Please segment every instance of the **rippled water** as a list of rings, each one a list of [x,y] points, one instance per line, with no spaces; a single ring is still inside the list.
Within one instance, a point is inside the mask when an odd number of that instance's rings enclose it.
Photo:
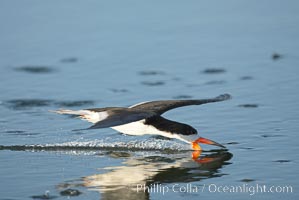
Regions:
[[[299,9],[297,1],[250,1],[246,2],[232,1],[201,2],[159,1],[144,2],[136,1],[35,1],[31,0],[21,1],[0,1],[0,115],[0,199],[86,199],[160,199],[164,198],[181,199],[217,198],[226,199],[258,199],[273,198],[298,199],[298,181],[299,79],[298,29]],[[205,145],[206,150],[196,158],[192,158],[189,146],[176,140],[146,136],[138,137],[121,135],[110,129],[75,131],[89,126],[86,122],[48,112],[60,108],[75,109],[112,106],[129,106],[139,102],[164,99],[189,99],[213,97],[223,93],[230,93],[234,98],[229,101],[206,105],[181,108],[166,113],[165,117],[193,125],[202,136],[224,144],[228,148],[221,151]],[[268,190],[274,185],[275,192]]]

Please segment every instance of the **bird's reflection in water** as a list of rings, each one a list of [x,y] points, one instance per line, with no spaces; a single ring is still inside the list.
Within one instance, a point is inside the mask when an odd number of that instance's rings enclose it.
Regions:
[[[223,150],[222,151],[212,152],[205,152],[197,157],[190,157],[190,152],[186,152],[173,154],[148,156],[144,157],[133,156],[129,158],[127,152],[124,157],[119,151],[117,154],[112,153],[114,158],[116,154],[123,158],[127,157],[122,166],[117,166],[109,168],[104,168],[108,171],[105,173],[92,175],[84,177],[80,181],[80,186],[84,186],[89,190],[97,191],[101,193],[101,199],[127,199],[149,199],[151,191],[142,188],[149,188],[156,184],[160,185],[167,184],[171,184],[190,183],[213,177],[219,177],[223,175],[219,170],[223,165],[230,164],[226,161],[231,160],[232,154]],[[65,184],[69,187],[71,184]],[[78,184],[74,184],[73,186],[78,186]]]

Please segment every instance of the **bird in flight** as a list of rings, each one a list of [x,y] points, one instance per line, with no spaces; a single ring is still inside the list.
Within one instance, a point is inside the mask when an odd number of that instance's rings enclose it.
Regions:
[[[124,134],[131,135],[143,135],[147,134],[154,135],[160,135],[169,138],[174,138],[190,144],[193,150],[201,150],[199,143],[218,146],[224,148],[224,146],[214,141],[198,136],[196,129],[189,125],[174,121],[169,120],[160,116],[164,113],[172,109],[184,106],[197,105],[228,100],[232,96],[228,94],[223,94],[214,98],[206,99],[182,100],[167,100],[144,102],[128,107],[116,107],[96,108],[77,110],[67,110],[61,109],[53,112],[60,114],[67,114],[77,116],[83,120],[93,123],[93,125],[86,129],[79,129],[81,130],[105,128],[109,127]]]

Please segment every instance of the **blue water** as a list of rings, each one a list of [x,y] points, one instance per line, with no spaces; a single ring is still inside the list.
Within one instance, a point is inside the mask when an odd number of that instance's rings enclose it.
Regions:
[[[299,5],[297,1],[190,1],[186,2],[176,1],[70,1],[2,0],[0,4],[0,162],[0,199],[92,199],[160,199],[164,198],[183,199],[215,198],[230,199],[258,199],[273,198],[298,199],[298,162],[299,98],[298,91]],[[71,130],[88,127],[89,123],[47,112],[58,108],[76,109],[112,106],[128,106],[144,101],[168,99],[203,98],[214,97],[223,93],[230,93],[234,98],[229,101],[199,106],[184,107],[165,113],[165,117],[192,125],[203,136],[224,144],[228,150],[221,151],[209,146],[204,146],[205,152],[196,160],[192,160],[188,145],[176,140],[168,140],[146,136],[138,137],[121,135],[110,129],[75,132]],[[266,192],[254,188],[259,186],[268,187]],[[280,191],[286,186],[292,188],[292,192]],[[231,191],[238,187],[244,187],[245,191]],[[140,187],[145,184],[150,190],[143,191]],[[270,186],[274,187],[279,191],[269,192]],[[223,187],[228,187],[229,191],[224,192]]]

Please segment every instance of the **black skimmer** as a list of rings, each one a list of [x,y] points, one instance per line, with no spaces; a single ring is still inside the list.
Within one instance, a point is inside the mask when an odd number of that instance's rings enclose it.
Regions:
[[[70,110],[58,110],[53,112],[60,114],[68,114],[78,116],[82,119],[94,124],[87,129],[107,128],[109,127],[127,135],[145,135],[143,134],[160,135],[169,138],[175,138],[190,144],[192,145],[193,150],[201,150],[199,143],[214,145],[224,148],[224,146],[214,141],[198,136],[196,129],[189,125],[173,121],[163,118],[161,115],[167,111],[179,107],[193,105],[198,105],[227,100],[232,97],[228,94],[223,94],[214,98],[193,100],[168,100],[144,102],[131,106],[127,108],[123,107],[116,107],[96,108],[77,110],[78,111]],[[82,130],[87,130],[85,129],[79,129]]]

